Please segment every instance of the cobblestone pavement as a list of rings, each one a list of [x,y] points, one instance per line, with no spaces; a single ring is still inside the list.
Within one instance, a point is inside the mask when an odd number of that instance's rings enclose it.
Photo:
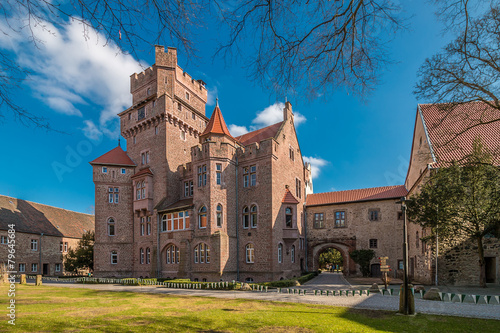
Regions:
[[[289,302],[348,307],[360,309],[365,309],[397,311],[399,306],[399,296],[383,296],[378,294],[347,296],[315,296],[312,290],[317,289],[329,290],[340,289],[346,290],[350,288],[348,282],[341,276],[322,274],[303,286],[295,288],[307,290],[306,295],[290,294],[285,292],[279,293],[275,290],[269,290],[269,292],[247,291],[198,290],[188,289],[177,289],[149,286],[128,286],[104,284],[91,284],[45,283],[49,285],[59,287],[82,288],[109,291],[119,291],[153,293],[180,296],[193,296],[235,299],[244,299]],[[420,313],[491,319],[500,320],[500,304],[474,304],[433,301],[415,299],[416,312]]]

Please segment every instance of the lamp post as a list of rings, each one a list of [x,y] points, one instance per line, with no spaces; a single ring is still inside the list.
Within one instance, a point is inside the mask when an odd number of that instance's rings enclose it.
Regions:
[[[408,201],[406,197],[402,197],[400,201],[396,202],[401,204],[401,207],[403,215],[403,269],[404,273],[403,278],[403,291],[404,295],[403,300],[403,315],[410,315],[409,293],[408,282],[408,253],[407,232],[406,201]]]

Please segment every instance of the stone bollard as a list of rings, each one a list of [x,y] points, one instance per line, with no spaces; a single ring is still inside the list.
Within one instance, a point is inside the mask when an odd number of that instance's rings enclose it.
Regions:
[[[428,300],[436,300],[440,301],[441,299],[439,292],[440,292],[438,288],[431,288],[429,291],[424,294],[423,299]]]
[[[36,281],[35,285],[38,286],[42,285],[42,275],[36,275]]]
[[[412,294],[411,288],[413,288],[413,285],[409,284],[408,287],[408,315],[414,315],[415,313],[415,302],[413,292]],[[402,284],[400,288],[399,299],[399,313],[405,314],[403,313],[405,312],[404,305],[404,296],[405,298],[404,284]]]
[[[20,277],[20,284],[24,284],[28,283],[26,281],[26,274],[21,274]]]
[[[380,291],[379,287],[377,283],[373,283],[371,287],[369,288],[369,292],[372,293],[380,293]]]

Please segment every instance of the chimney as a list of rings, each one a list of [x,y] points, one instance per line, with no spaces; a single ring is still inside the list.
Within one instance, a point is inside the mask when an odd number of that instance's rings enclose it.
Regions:
[[[285,106],[283,110],[283,120],[286,121],[289,119],[293,119],[292,105],[288,100],[286,103],[285,101]]]

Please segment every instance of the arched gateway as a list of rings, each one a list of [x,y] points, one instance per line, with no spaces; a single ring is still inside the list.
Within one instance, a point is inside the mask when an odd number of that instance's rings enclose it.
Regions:
[[[356,265],[352,260],[349,255],[349,251],[353,249],[348,245],[340,243],[332,242],[324,243],[315,245],[312,249],[312,267],[314,271],[319,270],[319,258],[321,254],[331,248],[338,250],[341,254],[343,258],[343,273],[346,275],[354,275],[356,272]]]

